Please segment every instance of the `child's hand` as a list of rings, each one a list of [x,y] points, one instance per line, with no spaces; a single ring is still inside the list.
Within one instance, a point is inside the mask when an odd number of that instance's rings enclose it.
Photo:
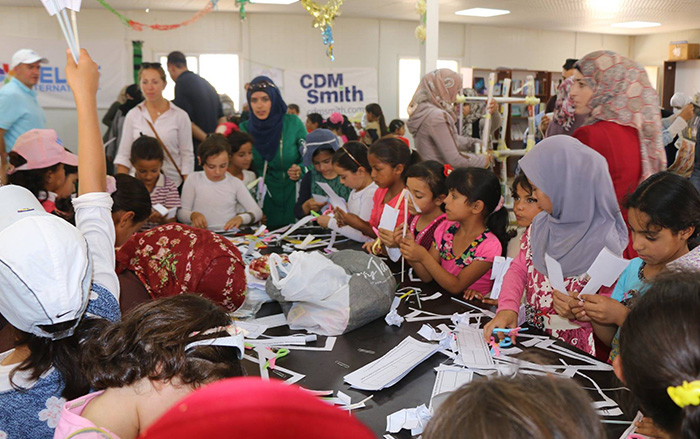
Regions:
[[[488,344],[493,334],[493,329],[498,328],[516,328],[518,320],[518,315],[516,312],[509,310],[504,310],[497,313],[495,317],[489,322],[485,325],[484,330],[484,339]]]
[[[302,208],[307,215],[312,211],[316,211],[318,214],[318,211],[322,209],[325,204],[324,203],[315,201],[313,198],[309,199],[303,203]]]
[[[343,227],[347,224],[346,220],[346,216],[348,215],[346,212],[339,208],[334,208],[333,210],[335,219],[338,226],[339,227]]]
[[[553,292],[553,306],[556,313],[562,317],[574,320],[575,316],[570,307],[571,296],[555,290]]]
[[[321,227],[328,228],[328,225],[330,220],[330,216],[326,215],[320,215],[316,220],[317,222]]]
[[[419,262],[423,261],[425,257],[430,257],[430,255],[426,249],[420,245],[415,242],[413,236],[407,236],[406,238],[402,238],[399,245],[402,254],[407,261],[412,262]]]
[[[165,224],[168,220],[162,215],[153,209],[152,212],[148,220],[150,222],[160,224]]]
[[[225,224],[224,229],[226,231],[236,228],[237,230],[242,224],[243,219],[239,216],[236,216],[230,220]]]
[[[635,423],[636,429],[635,433],[642,435],[647,436],[654,439],[671,439],[671,436],[654,424],[653,420],[647,417],[643,417],[641,421]]]
[[[204,215],[198,212],[193,212],[190,217],[191,222],[193,227],[204,229],[206,229],[208,226],[206,219]]]
[[[583,305],[583,301],[577,299],[579,298],[574,298],[572,302],[570,302],[570,307],[573,314],[574,312],[575,320],[583,322],[589,322],[592,320],[585,313]]]
[[[95,99],[99,84],[99,78],[100,76],[98,66],[92,59],[85,49],[81,49],[79,60],[77,66],[69,50],[66,51],[66,78],[76,100],[85,99]]]
[[[290,180],[294,181],[298,181],[301,177],[301,169],[297,164],[293,164],[288,170],[287,172],[290,179]]]
[[[379,233],[379,237],[384,245],[387,247],[396,247],[398,246],[398,242],[394,240],[394,232],[389,230],[383,229],[379,228],[381,229],[378,229]]]
[[[466,300],[471,300],[475,299],[481,301],[483,300],[483,294],[477,291],[469,289],[467,289],[463,294],[463,298]]]
[[[362,249],[367,252],[367,253],[372,254],[372,246],[374,243],[374,241],[371,241],[367,242],[362,245]]]
[[[619,302],[611,298],[605,296],[584,294],[579,296],[580,301],[579,303],[583,308],[583,315],[601,324],[615,324],[621,327],[629,312],[629,309]]]

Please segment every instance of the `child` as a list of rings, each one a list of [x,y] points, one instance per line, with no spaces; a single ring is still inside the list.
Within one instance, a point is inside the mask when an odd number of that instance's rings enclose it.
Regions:
[[[108,177],[109,184],[106,191],[111,194],[112,202],[112,217],[116,233],[116,237],[114,245],[118,248],[122,245],[135,233],[141,229],[152,214],[152,210],[151,197],[143,182],[127,174],[118,174],[114,177]]]
[[[423,435],[424,439],[461,439],[468,438],[491,439],[515,438],[522,439],[562,438],[575,439],[605,439],[606,433],[592,406],[592,401],[576,383],[569,379],[545,376],[517,375],[513,378],[507,376],[475,380],[453,392],[437,410],[429,422]]]
[[[72,201],[77,194],[78,174],[77,166],[64,165],[65,181],[63,185],[56,193],[55,210],[51,213],[53,213],[64,219],[73,225],[75,225],[74,210],[73,211]]]
[[[253,150],[253,139],[249,134],[238,131],[232,131],[227,137],[231,150],[230,162],[228,172],[235,177],[243,181],[246,187],[256,179],[255,173],[249,170],[253,159],[252,148]]]
[[[673,273],[669,272],[661,274],[648,286],[647,291],[635,304],[620,330],[620,353],[613,363],[616,374],[639,402],[640,409],[646,416],[637,426],[635,433],[660,438],[697,439],[700,428],[700,328],[700,273],[683,271]]]
[[[198,158],[204,170],[193,173],[186,181],[182,193],[182,206],[178,212],[178,220],[184,223],[191,224],[195,227],[213,230],[228,230],[239,227],[244,224],[252,224],[262,219],[262,212],[242,181],[228,173],[230,152],[230,146],[226,138],[219,134],[215,134],[208,137],[198,148]],[[239,213],[240,206],[244,209],[243,213]]]
[[[325,123],[325,127],[333,132],[339,139],[341,145],[343,145],[350,141],[357,141],[358,137],[357,132],[346,116],[336,112],[337,113],[332,113]]]
[[[408,204],[408,211],[410,215],[407,224],[407,230],[417,243],[429,251],[432,246],[436,229],[448,218],[442,209],[447,194],[446,175],[452,168],[448,165],[442,165],[435,161],[425,161],[412,166],[408,169],[406,176],[406,186],[412,195]],[[393,238],[393,243],[383,242],[386,244],[397,246],[403,235],[403,225],[399,224],[394,231]]]
[[[410,147],[409,140],[405,136],[406,129],[405,124],[401,119],[395,119],[390,122],[388,129],[389,129],[389,135],[397,138],[403,141],[406,145]]]
[[[620,256],[627,245],[627,230],[620,212],[605,159],[599,154],[572,137],[561,135],[547,138],[520,160],[521,169],[534,189],[533,194],[539,205],[546,213],[538,214],[521,241],[521,249],[517,259],[512,262],[504,280],[498,302],[498,312],[495,318],[485,326],[484,337],[489,341],[493,328],[516,327],[524,288],[526,299],[526,315],[528,323],[592,355],[597,353],[591,323],[577,322],[572,330],[570,322],[563,326],[554,326],[556,314],[564,319],[574,319],[569,295],[577,294],[587,282],[585,274],[599,254],[606,247],[614,254]],[[557,260],[561,266],[567,292],[554,291],[546,274],[545,254]],[[605,287],[599,292],[609,295],[612,290]]]
[[[98,67],[83,48],[77,67],[71,55],[67,53],[66,78],[75,99],[78,123],[79,196],[74,200],[77,229],[58,217],[45,212],[35,197],[26,189],[12,185],[0,188],[0,280],[0,312],[16,332],[16,348],[0,355],[0,430],[6,438],[27,439],[52,437],[64,398],[76,398],[89,390],[89,384],[79,370],[80,340],[89,333],[94,320],[86,315],[116,320],[120,319],[118,282],[114,269],[114,230],[110,215],[111,200],[106,191],[106,164],[97,115],[96,97],[99,80]]]
[[[173,181],[161,172],[164,156],[162,148],[156,138],[142,135],[132,145],[130,155],[130,162],[135,171],[135,177],[144,184],[150,195],[152,207],[159,204],[169,210],[173,208],[179,208],[181,204],[178,191]],[[153,209],[148,220],[142,227],[141,232],[157,226],[175,221],[175,216],[169,219]]]
[[[306,119],[305,126],[307,130],[307,133],[310,133],[317,129],[321,128],[323,124],[323,117],[318,113],[309,113]]]
[[[371,176],[373,180],[378,187],[373,198],[373,209],[369,220],[369,224],[373,231],[371,236],[378,237],[374,231],[378,228],[386,205],[397,209],[401,197],[401,193],[405,187],[404,180],[409,167],[420,162],[420,155],[416,152],[409,149],[398,139],[387,137],[376,142],[369,148],[368,161],[372,169]],[[399,214],[394,229],[398,224],[403,224],[404,218],[403,209],[399,209]],[[392,236],[393,230],[385,230],[386,236]],[[370,250],[369,244],[362,247]]]
[[[63,187],[66,180],[64,165],[77,166],[78,162],[77,156],[65,150],[57,136],[55,130],[41,129],[35,129],[22,134],[17,140],[9,154],[9,160],[11,167],[8,173],[9,183],[25,187],[37,197],[46,211],[52,213],[55,209],[55,202],[57,198],[57,194]]]
[[[310,171],[304,175],[301,181],[298,198],[295,207],[295,216],[300,219],[313,211],[319,213],[328,202],[318,201],[313,196],[327,197],[327,193],[317,183],[322,182],[328,184],[337,195],[347,200],[351,189],[342,184],[338,175],[334,169],[332,161],[333,155],[340,147],[337,138],[329,129],[318,129],[307,135],[306,142],[306,149],[303,154],[303,164],[307,167],[312,167]]]
[[[507,256],[515,259],[520,251],[520,242],[525,231],[531,224],[533,220],[542,210],[538,205],[538,201],[533,194],[533,187],[523,174],[519,173],[514,178],[511,189],[514,201],[513,211],[515,216],[518,227],[517,234],[509,241],[507,249]]]
[[[478,292],[485,298],[490,293],[493,283],[491,279],[491,267],[496,256],[501,256],[508,240],[506,228],[509,216],[503,205],[498,179],[492,171],[476,168],[458,168],[449,174],[446,181],[448,195],[444,202],[448,221],[443,222],[434,232],[434,245],[428,250],[416,243],[411,235],[401,239],[400,244],[401,253],[412,266],[417,275],[425,282],[435,281],[451,294],[460,294],[467,290]]]
[[[620,277],[610,298],[598,295],[584,295],[579,298],[583,301],[571,304],[578,320],[591,321],[596,335],[607,345],[612,344],[611,361],[617,354],[618,346],[616,334],[627,316],[631,303],[646,290],[649,281],[676,261],[684,259],[689,253],[689,249],[695,247],[700,230],[700,196],[688,179],[669,172],[663,172],[653,175],[643,182],[626,201],[629,225],[633,241],[633,248],[640,256],[633,259]],[[700,271],[700,265],[696,264],[693,268]]]
[[[226,311],[207,299],[193,294],[184,294],[147,302],[130,311],[122,321],[114,323],[103,329],[99,337],[93,337],[85,342],[82,351],[82,368],[95,392],[63,404],[54,438],[83,437],[88,428],[92,432],[86,437],[97,438],[134,439],[179,400],[200,386],[222,379],[242,375],[242,369],[238,359],[242,357],[243,339],[239,334],[240,346],[204,345],[189,347],[191,343],[203,340],[212,341],[228,336],[227,327],[231,321]]]
[[[366,113],[367,125],[366,130],[365,143],[372,144],[389,133],[386,124],[382,109],[380,105],[376,103],[372,103],[367,105],[365,109]]]
[[[346,144],[333,154],[333,167],[340,179],[341,183],[351,189],[347,202],[348,211],[346,212],[339,208],[333,208],[334,216],[324,215],[317,218],[317,223],[321,226],[337,231],[349,238],[359,242],[368,242],[373,233],[368,221],[370,218],[373,206],[373,198],[377,188],[371,177],[371,168],[368,161],[368,148],[362,143],[353,141]]]

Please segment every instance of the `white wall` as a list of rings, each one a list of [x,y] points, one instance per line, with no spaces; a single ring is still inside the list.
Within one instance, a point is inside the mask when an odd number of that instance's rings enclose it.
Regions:
[[[390,120],[398,114],[398,58],[407,56],[419,57],[420,46],[413,34],[418,21],[407,21],[342,17],[337,20],[334,27],[336,61],[332,63],[326,56],[319,29],[312,28],[310,16],[298,15],[248,14],[247,20],[241,22],[237,13],[212,12],[198,22],[186,27],[164,32],[147,30],[136,32],[125,26],[112,14],[103,9],[84,9],[79,15],[81,40],[120,39],[131,60],[131,40],[144,40],[144,60],[155,60],[156,54],[177,50],[194,53],[238,53],[241,57],[241,77],[244,82],[249,80],[252,66],[276,67],[283,69],[350,67],[375,67],[378,73],[379,102]],[[440,23],[439,57],[459,60],[462,66],[486,68],[507,67],[559,71],[565,58],[581,56],[593,50],[608,49],[630,56],[631,38],[622,36],[514,29],[449,23]],[[56,20],[48,16],[43,8],[0,7],[0,42],[3,36],[25,36],[62,39]],[[75,113],[69,110],[47,109],[48,124],[59,132],[67,145],[75,145]],[[152,12],[148,14],[142,11],[120,11],[132,19],[148,23],[177,23],[189,18],[190,12]]]

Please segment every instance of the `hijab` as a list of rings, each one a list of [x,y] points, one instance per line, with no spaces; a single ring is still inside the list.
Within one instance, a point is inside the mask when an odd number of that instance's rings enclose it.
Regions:
[[[233,439],[277,439],[282,437],[292,439],[375,439],[375,435],[351,414],[322,401],[307,390],[272,379],[268,381],[253,377],[240,377],[223,380],[202,387],[175,404],[158,420],[143,432],[139,439],[169,439],[175,437]]]
[[[272,80],[265,76],[258,76],[251,81],[247,93],[247,100],[250,110],[249,114],[248,131],[254,139],[254,148],[260,153],[264,160],[271,161],[277,153],[282,135],[284,117],[287,112],[287,106],[282,97],[279,90]],[[264,120],[259,120],[252,109],[251,100],[252,93],[261,91],[268,95],[271,101],[271,108],[268,117]]]
[[[472,101],[465,104],[470,106],[470,113],[466,116],[464,116],[462,131],[461,135],[471,137],[480,137],[480,132],[474,133],[473,130],[475,123],[479,121],[486,113],[486,103],[479,101]],[[478,93],[472,88],[466,88],[462,90],[462,94],[467,97],[477,97]]]
[[[651,86],[645,69],[638,63],[611,51],[595,51],[579,60],[576,66],[594,92],[588,105],[591,111],[585,124],[589,125],[601,120],[636,128],[639,134],[642,165],[642,181],[653,174],[666,169],[666,155],[662,140],[661,116],[659,110],[659,102],[656,90]]]
[[[457,116],[454,110],[454,104],[457,95],[462,88],[462,77],[457,73],[449,69],[439,69],[425,75],[422,79],[409,105],[408,111],[409,116],[413,114],[420,104],[427,103],[447,112],[451,117],[453,122],[457,121]]]
[[[577,276],[586,273],[604,246],[619,257],[627,246],[628,232],[619,207],[605,158],[573,137],[558,134],[543,140],[530,152],[521,159],[519,163],[528,180],[550,198],[553,210],[551,215],[544,211],[536,216],[531,226],[531,244],[534,267],[541,273],[547,273],[544,257],[546,253],[560,263],[565,277]]]
[[[557,89],[557,93],[554,112],[553,113],[553,121],[566,130],[570,129],[573,125],[575,120],[575,106],[569,93],[574,82],[573,79],[573,75],[568,78],[564,79]]]
[[[121,104],[119,108],[122,114],[126,115],[129,111],[140,103],[144,100],[142,93],[138,84],[132,84],[127,87],[125,91],[125,103]]]

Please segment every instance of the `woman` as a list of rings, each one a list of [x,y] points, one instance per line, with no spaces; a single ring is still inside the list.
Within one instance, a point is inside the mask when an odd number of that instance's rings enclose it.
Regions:
[[[576,115],[587,115],[584,125],[575,131],[573,136],[605,157],[620,207],[625,196],[633,192],[642,180],[666,168],[666,157],[662,142],[662,132],[657,93],[651,85],[645,70],[640,64],[611,51],[596,51],[585,56],[577,63],[570,95],[574,103]],[[630,258],[637,257],[630,243],[624,257]],[[623,218],[627,219],[627,210],[621,207]]]
[[[478,167],[485,168],[490,165],[490,157],[486,155],[480,155],[463,152],[474,145],[477,139],[463,137],[458,134],[456,126],[457,116],[454,111],[454,104],[457,94],[462,88],[462,79],[460,75],[448,69],[439,69],[424,76],[409,106],[408,128],[414,138],[417,150],[424,160],[435,160],[442,164],[449,164],[455,167]]]
[[[131,170],[130,156],[131,144],[143,134],[156,137],[165,148],[165,160],[161,171],[178,186],[182,184],[187,175],[194,171],[194,154],[191,131],[192,127],[190,119],[186,112],[164,98],[162,94],[166,84],[166,75],[160,63],[143,63],[139,75],[139,84],[145,100],[128,112],[124,124],[118,152],[114,162],[117,166],[117,173],[127,173]]]
[[[498,106],[494,101],[489,104],[488,109],[485,102],[469,102],[463,105],[462,110],[463,125],[462,126],[461,135],[465,137],[473,138],[476,143],[481,137],[485,122],[484,116],[487,110],[492,116],[491,128],[490,129],[492,136],[501,126],[502,122],[500,113],[498,111]],[[473,88],[466,88],[461,91],[463,95],[469,97],[474,97],[479,96]]]
[[[306,129],[299,116],[287,114],[287,106],[274,82],[269,77],[259,76],[252,80],[246,94],[250,110],[250,119],[240,125],[241,131],[251,134],[254,139],[253,160],[253,168],[257,175],[262,177],[267,187],[263,207],[263,211],[266,216],[268,229],[275,229],[295,222],[294,209],[296,198],[296,183],[302,176],[301,162],[302,158],[301,150],[305,143]]]
[[[132,84],[125,88],[125,100],[117,109],[108,125],[109,127],[107,131],[103,137],[103,141],[105,146],[105,152],[107,159],[108,172],[109,176],[114,174],[114,159],[120,143],[125,119],[129,111],[144,100],[138,84]],[[105,120],[103,117],[103,124]]]
[[[544,116],[540,126],[545,133],[545,137],[562,134],[567,135],[572,135],[577,129],[583,125],[586,120],[587,116],[582,114],[576,114],[574,102],[569,94],[574,82],[572,76],[563,81],[558,87],[554,109],[551,121],[548,116]]]
[[[364,140],[366,144],[370,145],[380,138],[385,136],[389,133],[383,113],[383,111],[380,105],[376,103],[371,103],[366,106],[365,110],[365,114],[367,122],[366,133]]]

